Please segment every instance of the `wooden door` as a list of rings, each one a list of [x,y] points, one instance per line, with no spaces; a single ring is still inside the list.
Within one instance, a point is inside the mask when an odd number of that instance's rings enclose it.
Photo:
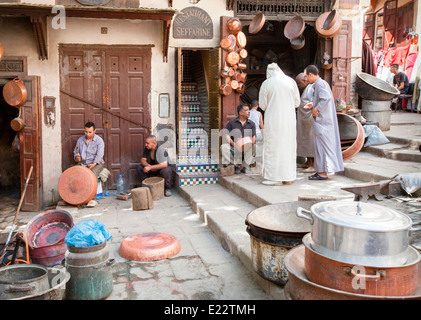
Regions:
[[[331,85],[333,94],[335,101],[341,98],[348,104],[350,101],[350,96],[351,62],[352,46],[352,20],[344,20],[339,34],[333,38],[333,55],[332,53],[333,61]]]
[[[150,69],[151,51],[150,47],[120,46],[98,46],[94,47],[80,46],[61,46],[60,51],[61,81],[61,88],[85,100],[82,101],[61,93],[62,135],[62,167],[63,171],[74,164],[73,157],[73,150],[77,140],[83,133],[85,123],[90,120],[95,123],[98,135],[102,137],[105,143],[105,167],[111,172],[112,176],[107,182],[107,187],[115,188],[119,173],[124,174],[129,187],[138,182],[136,168],[139,163],[146,137],[151,132],[144,128],[118,116],[123,117],[150,127],[150,108],[148,100],[151,86],[151,76]],[[89,101],[111,112],[107,112],[85,101]]]
[[[118,47],[107,50],[106,57],[107,83],[106,106],[114,113],[150,127],[151,124],[148,97],[151,85],[150,80],[150,68],[151,52],[150,48],[140,50],[135,48],[122,50]],[[144,147],[145,140],[149,133],[146,129],[109,113],[104,114],[104,129],[107,133],[105,142],[109,145],[106,149],[107,167],[111,172],[114,178],[111,188],[114,188],[119,174],[124,173],[127,182],[132,186],[138,182],[137,169]]]
[[[27,102],[21,108],[21,117],[24,121],[25,125],[24,129],[19,132],[20,150],[21,185],[21,192],[23,193],[25,184],[31,167],[33,165],[33,171],[29,180],[25,195],[23,199],[21,211],[37,211],[41,210],[42,202],[42,196],[41,187],[42,183],[41,148],[41,121],[40,84],[40,78],[36,76],[24,76],[22,80],[27,90],[28,94]]]
[[[396,0],[385,1],[384,8],[383,20],[384,30],[383,45],[383,49],[387,49],[390,47],[395,47],[397,44],[397,17],[398,1]]]

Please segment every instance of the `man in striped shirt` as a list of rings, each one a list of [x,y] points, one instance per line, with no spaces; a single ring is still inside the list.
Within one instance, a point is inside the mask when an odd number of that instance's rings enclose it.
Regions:
[[[90,169],[94,173],[97,178],[103,169],[103,165],[104,163],[103,159],[105,146],[103,139],[99,136],[95,134],[96,132],[95,124],[92,122],[87,122],[84,127],[84,136],[81,136],[77,141],[74,151],[74,160],[79,164],[84,166]]]

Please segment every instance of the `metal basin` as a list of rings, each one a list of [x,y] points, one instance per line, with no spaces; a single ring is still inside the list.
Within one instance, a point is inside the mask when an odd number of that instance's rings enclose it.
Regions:
[[[49,289],[49,284],[47,276],[47,270],[45,267],[33,264],[25,265],[12,265],[0,269],[0,300],[5,300],[27,296],[33,294],[38,294]]]
[[[400,94],[399,90],[394,87],[385,81],[366,73],[358,73],[356,78],[356,82],[355,84],[358,95],[363,99],[370,100],[383,101],[390,100]]]

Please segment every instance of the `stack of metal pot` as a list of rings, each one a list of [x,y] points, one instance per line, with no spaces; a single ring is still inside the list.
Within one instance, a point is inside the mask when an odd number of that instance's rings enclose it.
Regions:
[[[297,208],[297,216],[309,220],[313,230],[304,236],[303,243],[305,247],[304,260],[304,268],[308,280],[316,284],[332,289],[359,294],[379,296],[410,296],[414,294],[418,286],[418,266],[421,256],[417,250],[409,245],[409,233],[416,230],[412,226],[412,220],[406,215],[397,211],[378,205],[369,203],[352,201],[331,201],[312,204],[311,211],[301,208]]]

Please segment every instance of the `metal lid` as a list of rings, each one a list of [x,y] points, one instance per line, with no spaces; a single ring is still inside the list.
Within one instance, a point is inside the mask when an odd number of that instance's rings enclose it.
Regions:
[[[318,203],[312,206],[311,210],[314,215],[320,219],[333,224],[358,229],[381,232],[396,231],[410,228],[412,224],[412,220],[404,214],[394,210],[378,205],[369,203],[352,201],[328,201]]]

